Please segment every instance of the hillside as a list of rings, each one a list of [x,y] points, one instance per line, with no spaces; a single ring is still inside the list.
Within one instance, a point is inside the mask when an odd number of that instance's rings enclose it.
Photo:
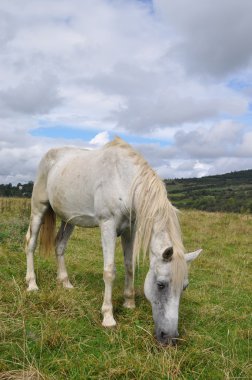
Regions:
[[[187,208],[211,211],[220,211],[252,213],[252,170],[246,170],[220,175],[210,176],[199,178],[165,180],[165,182],[169,198],[176,207],[181,208]]]

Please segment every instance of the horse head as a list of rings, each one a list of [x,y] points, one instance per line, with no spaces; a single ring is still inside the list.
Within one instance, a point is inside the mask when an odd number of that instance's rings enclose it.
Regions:
[[[179,305],[182,292],[185,290],[189,283],[188,276],[187,264],[195,259],[201,253],[201,249],[197,251],[189,253],[179,257],[174,254],[174,248],[170,246],[158,252],[161,247],[160,242],[156,244],[152,242],[151,246],[150,267],[145,280],[144,289],[145,295],[151,304],[154,323],[155,325],[155,335],[158,341],[162,344],[176,344],[179,335],[178,332],[178,321]]]

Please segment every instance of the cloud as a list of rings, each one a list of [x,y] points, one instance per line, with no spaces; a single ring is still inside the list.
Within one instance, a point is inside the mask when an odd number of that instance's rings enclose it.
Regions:
[[[237,148],[241,144],[240,137],[243,133],[243,126],[232,121],[228,120],[214,125],[209,128],[199,128],[189,132],[186,132],[182,130],[178,131],[175,135],[175,144],[178,150],[182,151],[182,154],[190,157],[207,158],[213,158],[226,156],[227,157],[233,157]]]
[[[251,12],[252,14],[252,4],[250,0],[236,1],[238,0],[222,0],[221,2],[217,0],[206,1],[196,0],[180,0],[174,1],[158,0],[154,0],[155,9],[157,10],[171,32],[177,36],[169,52],[181,60],[182,60],[188,71],[192,72],[196,75],[202,74],[217,77],[222,77],[235,71],[243,69],[251,64],[252,54],[252,41],[249,37],[252,33]]]
[[[176,78],[170,78],[169,73],[162,66],[159,70],[152,71],[137,67],[130,64],[117,64],[110,73],[102,73],[86,81],[89,85],[101,90],[109,95],[115,94],[121,97],[121,105],[116,104],[116,109],[113,110],[109,118],[117,123],[117,126],[125,130],[139,132],[137,133],[149,132],[159,128],[169,127],[191,122],[195,123],[227,113],[234,115],[241,114],[245,112],[248,106],[248,100],[244,95],[238,94],[232,90],[218,84],[204,84],[190,79],[183,74],[176,74]]]
[[[174,142],[168,146],[162,146],[159,144],[143,144],[137,147],[148,160],[151,165],[155,168],[160,176],[164,178],[183,177],[197,177],[201,176],[228,172],[237,170],[248,169],[252,167],[252,133],[247,130],[245,126],[230,120],[225,120],[220,123],[213,124],[209,126],[202,126],[187,132],[181,129],[175,133]]]
[[[102,146],[109,142],[109,133],[106,131],[105,131],[98,134],[92,139],[90,140],[89,144],[94,145],[98,147]]]
[[[236,152],[237,156],[250,158],[252,157],[252,131],[246,131],[242,137],[242,139],[241,143],[237,149]]]
[[[14,21],[10,14],[6,12],[2,11],[0,11],[0,17],[1,21],[0,26],[0,38],[1,48],[3,49],[8,42],[12,40],[15,34],[15,28]]]
[[[182,161],[184,162],[177,160],[179,161],[173,161],[171,166],[168,164],[160,166],[156,169],[157,172],[161,178],[167,178],[165,179],[174,178],[191,178],[200,177],[204,176],[208,174],[210,169],[212,168],[210,164],[204,163],[197,160],[195,161],[196,160]]]
[[[57,79],[51,75],[44,75],[39,78],[32,78],[32,79],[28,77],[20,83],[15,87],[10,87],[4,90],[0,91],[0,107],[6,111],[12,112],[11,111],[20,113],[31,114],[41,114],[50,112],[53,108],[61,104],[62,100],[59,94],[57,87]]]

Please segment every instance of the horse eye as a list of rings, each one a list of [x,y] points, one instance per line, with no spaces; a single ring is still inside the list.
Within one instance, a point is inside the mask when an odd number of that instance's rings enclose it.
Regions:
[[[165,288],[165,284],[160,282],[158,282],[157,285],[158,289],[160,289],[160,290]]]

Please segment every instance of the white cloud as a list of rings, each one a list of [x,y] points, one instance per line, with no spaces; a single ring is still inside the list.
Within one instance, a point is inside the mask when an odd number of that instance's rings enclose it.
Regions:
[[[92,145],[94,145],[98,147],[105,145],[108,141],[109,143],[109,133],[107,131],[103,131],[105,132],[102,132],[98,134],[92,139],[91,139],[89,143]]]

